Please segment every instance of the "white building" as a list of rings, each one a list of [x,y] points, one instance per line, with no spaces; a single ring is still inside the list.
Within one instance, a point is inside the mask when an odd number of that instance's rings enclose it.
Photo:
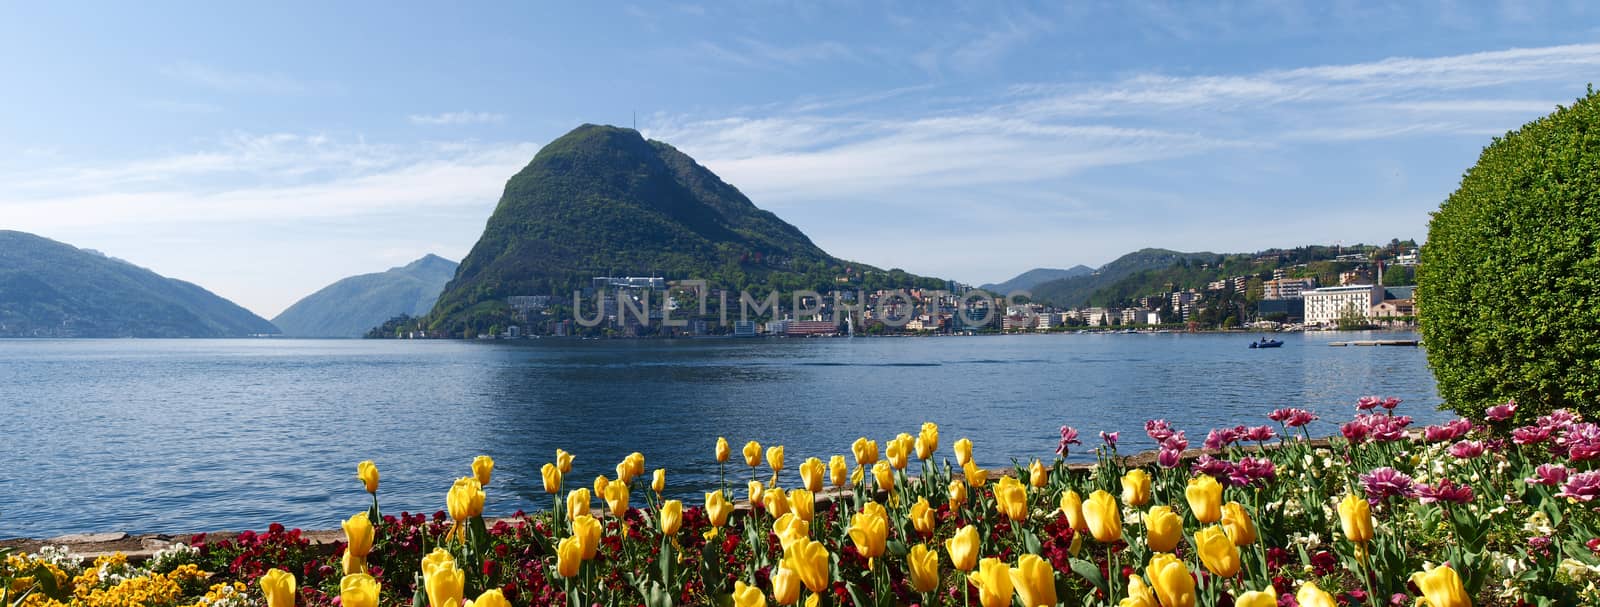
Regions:
[[[1038,316],[1035,328],[1042,331],[1046,331],[1053,328],[1058,325],[1059,315],[1051,313],[1045,313]]]
[[[1341,316],[1353,310],[1362,318],[1367,318],[1373,306],[1383,301],[1383,287],[1376,285],[1347,285],[1336,287],[1327,287],[1303,292],[1305,304],[1305,320],[1306,324],[1327,326],[1336,324]]]

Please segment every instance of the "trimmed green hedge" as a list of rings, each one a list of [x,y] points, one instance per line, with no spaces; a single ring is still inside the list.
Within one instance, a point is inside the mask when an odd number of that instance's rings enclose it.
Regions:
[[[1476,165],[1466,172],[1459,187],[1433,216],[1418,272],[1417,307],[1428,358],[1446,406],[1465,416],[1480,418],[1485,407],[1514,397],[1523,407],[1518,416],[1524,419],[1555,408],[1568,407],[1592,416],[1600,415],[1600,211],[1600,99],[1591,85],[1586,96],[1494,141],[1484,149]]]

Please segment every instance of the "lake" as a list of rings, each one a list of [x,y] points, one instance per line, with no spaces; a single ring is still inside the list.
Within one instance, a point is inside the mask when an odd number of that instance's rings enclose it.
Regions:
[[[790,487],[804,458],[848,454],[850,441],[864,435],[881,441],[931,420],[941,425],[941,456],[961,436],[973,439],[977,463],[997,468],[1036,457],[1051,461],[1061,424],[1079,427],[1088,453],[1099,430],[1121,431],[1124,454],[1149,447],[1142,422],[1159,416],[1186,430],[1196,448],[1212,426],[1265,423],[1268,410],[1287,405],[1321,413],[1313,433],[1334,434],[1363,394],[1398,396],[1419,424],[1445,421],[1422,348],[1326,346],[1332,340],[1416,337],[1408,334],[1287,334],[1282,349],[1249,350],[1249,336],[1212,334],[1062,335],[921,338],[630,340],[543,340],[516,342],[301,340],[0,340],[0,537],[46,537],[69,532],[112,531],[177,533],[264,528],[271,523],[329,529],[370,503],[354,473],[358,461],[372,458],[383,473],[380,497],[386,512],[442,510],[447,489],[479,453],[498,461],[485,512],[498,515],[549,506],[537,469],[561,447],[578,456],[567,487],[588,486],[633,450],[645,453],[647,470],[667,467],[668,491],[694,505],[718,481],[712,445],[720,434],[732,442],[731,477],[749,477],[737,452],[746,440],[785,445]]]

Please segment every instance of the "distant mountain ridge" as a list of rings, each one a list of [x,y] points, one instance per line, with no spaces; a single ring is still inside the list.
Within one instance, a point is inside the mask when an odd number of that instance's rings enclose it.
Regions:
[[[272,323],[283,330],[284,335],[298,337],[360,337],[372,328],[391,318],[403,314],[419,317],[431,310],[447,282],[455,275],[458,263],[430,254],[405,266],[392,268],[384,272],[364,274],[342,279],[303,298],[272,319]]]
[[[193,284],[164,276],[121,260],[28,233],[0,230],[0,337],[236,337],[280,333],[276,326],[234,303]]]
[[[978,288],[1000,295],[1004,295],[1016,291],[1027,291],[1040,284],[1054,280],[1071,278],[1090,274],[1094,272],[1093,268],[1080,264],[1067,269],[1041,268],[1035,268],[1022,273],[1004,282],[985,284]]]
[[[669,144],[644,139],[635,129],[585,124],[542,147],[526,167],[510,178],[485,230],[439,298],[428,319],[430,328],[453,335],[483,330],[509,319],[504,298],[519,295],[556,295],[569,303],[572,291],[590,286],[595,276],[659,276],[669,280],[703,279],[720,288],[819,289],[847,284],[851,289],[890,286],[943,288],[945,282],[877,268],[832,257],[791,224],[758,207],[734,187]]]
[[[1219,255],[1208,252],[1188,253],[1156,248],[1145,248],[1122,256],[1100,267],[1090,274],[1047,281],[1036,285],[1031,290],[1033,300],[1048,302],[1061,307],[1078,307],[1087,305],[1096,292],[1138,272],[1167,267],[1183,261],[1206,261],[1216,259]]]

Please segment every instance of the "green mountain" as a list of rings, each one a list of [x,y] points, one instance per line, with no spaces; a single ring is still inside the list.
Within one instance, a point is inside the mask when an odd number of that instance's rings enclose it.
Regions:
[[[163,276],[120,260],[24,232],[0,230],[0,337],[230,337],[280,333],[275,326],[247,310],[196,285]]]
[[[384,272],[359,275],[342,279],[300,300],[271,320],[286,336],[307,337],[358,337],[389,319],[402,314],[420,316],[431,310],[444,286],[455,274],[458,264],[431,254],[405,266],[392,268]]]
[[[1095,269],[1082,265],[1077,265],[1069,269],[1037,268],[1024,272],[1004,282],[985,284],[978,288],[1000,295],[1004,295],[1016,291],[1028,291],[1040,284],[1054,280],[1070,278],[1092,274]]]
[[[521,295],[554,295],[563,300],[598,276],[659,276],[668,279],[705,279],[718,288],[794,290],[894,286],[942,287],[946,283],[893,270],[887,272],[829,256],[798,229],[752,203],[740,191],[668,144],[647,140],[631,129],[585,124],[544,146],[527,166],[510,179],[482,235],[440,297],[429,318],[431,328],[452,333],[467,329],[481,330],[507,318],[505,297]]]
[[[1032,299],[1051,303],[1063,307],[1078,307],[1086,305],[1097,292],[1120,281],[1125,278],[1138,272],[1169,267],[1184,261],[1205,262],[1215,260],[1219,255],[1206,252],[1188,253],[1152,248],[1147,248],[1130,253],[1102,266],[1090,274],[1048,281],[1036,285],[1031,289]]]

